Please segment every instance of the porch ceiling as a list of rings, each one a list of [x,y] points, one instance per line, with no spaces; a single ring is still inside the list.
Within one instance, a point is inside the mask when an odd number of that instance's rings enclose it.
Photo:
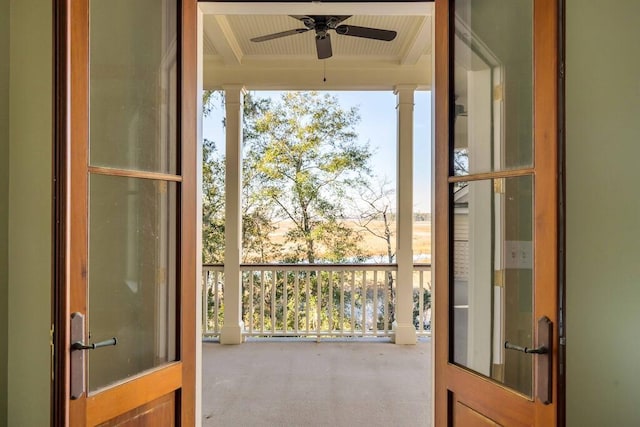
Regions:
[[[431,85],[432,3],[422,2],[352,3],[327,3],[315,2],[285,3],[257,2],[249,3],[227,2],[201,3],[204,24],[203,45],[204,89],[218,89],[227,84],[243,84],[249,89],[339,89],[388,90],[400,84],[410,84],[426,90]],[[345,23],[356,25],[394,30],[399,34],[391,43],[339,35],[332,31],[333,57],[322,61],[317,59],[313,31],[260,43],[250,42],[253,37],[303,27],[302,23],[287,15],[352,15]]]

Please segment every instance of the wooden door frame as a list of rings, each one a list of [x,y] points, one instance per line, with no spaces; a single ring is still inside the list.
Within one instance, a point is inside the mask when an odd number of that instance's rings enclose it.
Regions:
[[[52,338],[51,424],[55,426],[69,425],[70,367],[70,341],[71,287],[72,273],[86,275],[85,271],[77,272],[86,262],[70,252],[73,227],[87,227],[86,220],[71,207],[72,178],[77,175],[81,178],[73,181],[73,192],[80,185],[79,191],[86,191],[86,177],[82,178],[87,163],[87,153],[72,152],[72,145],[88,136],[88,120],[84,125],[71,127],[71,118],[85,113],[88,100],[86,88],[77,88],[72,93],[72,78],[75,73],[87,73],[86,69],[72,69],[72,55],[88,55],[76,49],[78,45],[87,48],[88,36],[87,30],[73,25],[72,13],[88,14],[86,0],[53,0],[53,135],[52,278]],[[182,178],[178,211],[181,227],[179,231],[180,253],[178,268],[181,286],[176,301],[179,315],[177,320],[180,337],[178,351],[181,368],[180,404],[177,413],[182,425],[196,425],[196,359],[197,337],[193,331],[197,324],[196,317],[199,302],[197,297],[199,253],[197,255],[198,221],[183,219],[196,218],[200,191],[198,187],[198,173],[200,169],[197,140],[198,107],[197,72],[198,9],[197,0],[182,0],[178,28],[180,36],[179,105],[181,151],[179,161]]]
[[[565,239],[564,164],[564,0],[534,0],[534,24],[542,37],[536,37],[534,44],[534,75],[549,77],[543,80],[538,77],[536,81],[538,93],[544,95],[534,97],[535,128],[551,129],[551,132],[534,132],[535,144],[534,163],[545,171],[555,170],[554,177],[550,173],[536,174],[535,185],[550,189],[542,199],[536,192],[535,227],[550,225],[555,229],[545,235],[546,242],[535,241],[534,257],[540,259],[540,247],[556,247],[556,266],[536,269],[536,280],[555,281],[558,285],[557,294],[552,296],[536,291],[534,301],[544,301],[556,297],[554,339],[556,351],[553,361],[553,401],[558,406],[554,414],[536,413],[536,421],[545,423],[555,422],[560,426],[565,425],[565,313],[563,308],[565,299],[564,254]],[[435,32],[434,47],[434,79],[435,173],[434,240],[433,251],[435,284],[434,295],[435,326],[433,344],[433,360],[451,360],[452,346],[449,337],[450,296],[449,285],[451,270],[452,249],[448,243],[453,224],[448,221],[452,209],[449,192],[451,130],[453,113],[449,95],[453,87],[453,70],[450,46],[453,46],[453,18],[450,14],[450,8],[455,0],[436,0],[434,19]],[[446,426],[450,419],[448,386],[460,387],[463,369],[449,363],[443,368],[437,367],[434,371],[434,426]],[[506,389],[499,387],[493,395],[481,396],[482,405],[489,408],[497,401],[506,402],[514,400],[509,398],[512,393]],[[539,61],[540,52],[556,49],[556,60],[550,63]],[[557,113],[543,109],[549,102],[549,97],[557,104]],[[477,385],[491,381],[475,374],[470,380]],[[557,147],[550,149],[542,142],[550,138],[557,138]],[[539,206],[545,206],[548,216],[543,218],[539,216]],[[545,314],[534,307],[533,319],[537,319]],[[523,408],[517,402],[508,411],[519,411]],[[554,14],[542,13],[550,9],[556,9]],[[540,72],[551,67],[552,72]],[[556,2],[557,8],[551,7]]]
[[[69,51],[68,47],[69,33],[69,0],[54,0],[53,5],[53,102],[53,181],[52,188],[53,202],[52,271],[52,349],[51,414],[51,426],[63,426],[68,424],[68,409],[66,401],[70,393],[69,376],[69,360],[61,351],[70,347],[69,328],[69,290],[66,285],[69,274],[67,264],[70,257],[68,252],[69,226],[67,196],[69,184],[67,167],[69,163],[68,157],[70,150],[69,143],[70,131],[68,106],[70,102],[68,95],[69,83]]]

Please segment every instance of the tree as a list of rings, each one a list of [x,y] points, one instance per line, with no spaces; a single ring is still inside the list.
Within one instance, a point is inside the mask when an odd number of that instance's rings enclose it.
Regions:
[[[367,146],[358,143],[354,127],[360,119],[356,108],[343,109],[335,96],[313,92],[289,92],[283,94],[280,100],[250,123],[250,128],[245,139],[245,160],[250,169],[257,173],[253,177],[256,187],[261,190],[255,195],[263,200],[269,200],[278,215],[291,221],[293,226],[286,234],[286,241],[290,246],[287,262],[305,261],[314,264],[321,253],[329,261],[342,261],[358,254],[358,234],[344,224],[344,203],[350,193],[362,186],[370,172],[368,164],[371,154]]]
[[[395,250],[393,246],[393,239],[395,224],[395,214],[393,213],[394,203],[395,189],[391,188],[389,180],[385,178],[374,183],[373,181],[365,185],[362,192],[360,193],[359,214],[357,221],[357,226],[373,236],[384,240],[386,247],[386,262],[391,263],[395,262]],[[381,230],[373,224],[381,220],[383,227]]]
[[[453,164],[454,174],[459,175],[467,175],[469,172],[469,155],[467,147],[462,149],[456,149],[453,154]],[[464,187],[468,184],[464,182],[458,182],[454,184],[454,192]]]
[[[216,149],[216,142],[204,138],[203,146],[203,263],[224,263],[225,233],[225,215],[224,211],[225,199],[225,157]],[[266,262],[268,258],[279,252],[278,246],[270,241],[269,235],[275,228],[269,206],[257,197],[256,182],[252,177],[254,174],[249,164],[243,164],[243,197],[244,201],[242,214],[243,224],[243,262]],[[253,130],[252,122],[269,108],[269,99],[255,98],[250,92],[244,96],[243,132],[251,137]],[[203,95],[203,114],[207,116],[212,113],[214,109],[224,107],[224,93],[220,91],[205,91]],[[226,123],[223,118],[222,125]]]
[[[224,208],[225,199],[224,194],[224,177],[225,173],[224,164],[224,158],[217,152],[215,142],[208,139],[204,139],[203,144],[203,173],[202,214],[203,218],[202,231],[203,263],[207,264],[220,263],[224,262],[225,227]]]
[[[252,262],[263,263],[272,261],[281,255],[281,245],[272,240],[271,235],[277,228],[275,224],[276,222],[270,200],[260,197],[261,188],[260,181],[256,178],[257,172],[248,162],[243,162],[242,200],[243,198],[242,211],[243,228],[242,237],[242,254],[243,262],[247,263]]]
[[[376,183],[370,182],[365,188],[360,197],[360,203],[361,207],[357,225],[366,232],[385,241],[386,247],[386,261],[390,264],[395,262],[395,251],[393,237],[393,231],[395,227],[395,216],[392,211],[394,206],[393,201],[395,194],[395,190],[390,187],[390,181],[386,178]],[[389,295],[388,308],[390,322],[395,320],[395,298],[394,279],[393,275],[390,271],[387,275],[387,287]],[[382,231],[373,224],[378,221],[382,221]]]

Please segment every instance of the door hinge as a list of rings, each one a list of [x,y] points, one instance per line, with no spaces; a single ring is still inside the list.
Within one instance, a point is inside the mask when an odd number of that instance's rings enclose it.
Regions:
[[[505,284],[505,272],[502,268],[502,270],[494,270],[494,286],[502,288],[504,288]]]
[[[504,96],[504,88],[502,84],[500,84],[493,87],[493,100],[496,101],[502,101]]]
[[[156,282],[159,283],[164,283],[166,279],[166,268],[162,267],[160,267],[156,269]]]
[[[504,194],[505,192],[505,179],[503,178],[497,178],[493,180],[494,189],[494,193],[499,194]]]

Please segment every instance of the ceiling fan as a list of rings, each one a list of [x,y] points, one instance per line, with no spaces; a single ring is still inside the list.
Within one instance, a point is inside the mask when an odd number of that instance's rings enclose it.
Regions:
[[[365,27],[350,25],[340,25],[342,22],[351,17],[351,15],[340,16],[326,15],[288,15],[300,21],[304,24],[305,28],[299,28],[249,39],[253,42],[261,42],[297,34],[304,33],[311,30],[315,31],[316,46],[318,59],[325,59],[332,56],[332,49],[329,30],[334,30],[337,34],[342,35],[365,38],[384,41],[393,41],[398,33],[396,31]]]

